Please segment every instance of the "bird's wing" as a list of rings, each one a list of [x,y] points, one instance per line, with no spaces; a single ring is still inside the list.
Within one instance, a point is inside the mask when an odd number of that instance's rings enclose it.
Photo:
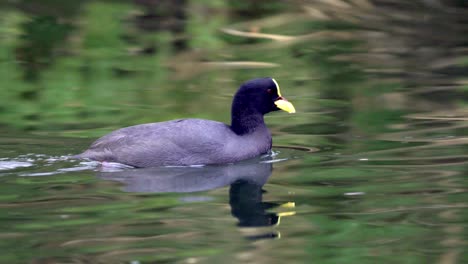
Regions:
[[[129,127],[117,130],[95,141],[88,150],[88,155],[94,155],[93,159],[113,161],[135,166],[141,167],[168,165],[203,164],[216,163],[221,158],[226,138],[215,135],[225,135],[229,130],[227,126],[223,123],[206,120],[192,119],[184,119],[166,122],[146,124]]]

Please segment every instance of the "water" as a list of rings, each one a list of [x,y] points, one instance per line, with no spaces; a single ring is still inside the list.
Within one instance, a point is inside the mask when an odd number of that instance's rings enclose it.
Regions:
[[[468,201],[467,187],[468,137],[467,75],[468,55],[467,37],[468,13],[465,1],[318,1],[306,2],[282,1],[274,5],[269,1],[201,2],[175,1],[40,1],[11,1],[0,4],[0,76],[2,80],[0,104],[0,263],[7,263],[426,263],[468,263],[467,241]],[[259,76],[272,76],[279,82],[283,95],[295,104],[297,114],[273,113],[265,117],[274,139],[273,153],[236,165],[138,169],[71,159],[71,155],[81,152],[96,138],[117,128],[135,124],[187,117],[205,118],[228,122],[231,98],[240,82]]]

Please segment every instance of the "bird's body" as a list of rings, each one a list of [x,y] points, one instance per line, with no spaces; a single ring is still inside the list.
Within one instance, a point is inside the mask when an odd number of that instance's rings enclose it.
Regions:
[[[100,138],[93,143],[88,150],[76,156],[78,158],[85,158],[99,161],[116,162],[136,167],[179,166],[218,164],[232,163],[254,157],[267,152],[271,149],[272,143],[271,135],[264,122],[263,115],[269,112],[281,109],[291,113],[295,112],[294,107],[281,96],[278,84],[271,77],[252,80],[244,83],[234,97],[231,116],[232,121],[230,125],[215,121],[199,119],[182,119],[163,122],[145,124],[122,128]]]
[[[150,167],[154,164],[161,166],[177,166],[230,163],[257,156],[267,152],[271,149],[271,136],[266,126],[258,127],[255,132],[244,135],[236,135],[229,126],[223,123],[209,120],[197,119],[181,119],[162,122],[145,124],[122,128],[102,137],[93,143],[94,144],[80,156],[100,161],[117,162],[137,167]],[[216,136],[223,135],[223,137]]]

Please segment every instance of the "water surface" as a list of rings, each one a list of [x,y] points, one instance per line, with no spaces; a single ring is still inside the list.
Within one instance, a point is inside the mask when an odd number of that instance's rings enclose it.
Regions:
[[[0,4],[0,76],[2,80],[0,102],[0,261],[6,263],[391,263],[468,263],[467,240],[468,85],[467,6],[463,1],[283,1],[273,4],[269,1],[95,1],[41,1],[12,1]],[[278,80],[284,96],[295,104],[297,114],[273,113],[265,117],[274,139],[273,153],[237,164],[204,167],[137,169],[103,166],[94,162],[73,160],[69,156],[83,151],[94,139],[117,128],[142,123],[189,117],[204,118],[228,122],[232,95],[243,80],[270,75]]]

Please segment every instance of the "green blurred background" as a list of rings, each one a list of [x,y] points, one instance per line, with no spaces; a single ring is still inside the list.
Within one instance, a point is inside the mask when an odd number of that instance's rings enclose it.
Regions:
[[[468,262],[467,242],[468,84],[468,2],[461,0],[314,0],[306,1],[226,0],[200,1],[178,0],[94,0],[72,1],[44,0],[7,0],[0,3],[0,183],[0,263],[192,263],[464,263]],[[279,82],[284,96],[295,104],[297,114],[274,113],[266,117],[279,159],[266,185],[238,189],[237,185],[190,194],[132,193],[120,178],[104,178],[97,169],[69,159],[63,155],[79,153],[96,138],[120,127],[185,117],[195,117],[229,122],[232,95],[244,80],[271,75]],[[239,211],[261,218],[289,210],[279,225],[247,228],[238,224],[243,221]],[[295,202],[294,210],[280,207],[286,202]],[[143,180],[140,185],[151,185]]]

